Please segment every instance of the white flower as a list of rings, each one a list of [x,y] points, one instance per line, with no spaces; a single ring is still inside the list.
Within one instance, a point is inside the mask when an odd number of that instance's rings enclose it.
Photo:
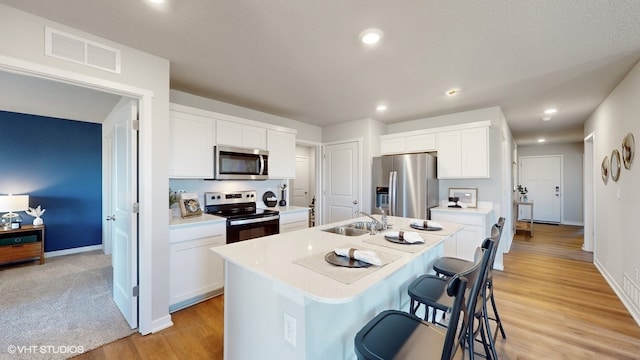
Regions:
[[[29,207],[25,212],[29,215],[33,217],[38,218],[47,210],[45,209],[41,209],[41,207],[40,205],[35,208],[36,209]]]

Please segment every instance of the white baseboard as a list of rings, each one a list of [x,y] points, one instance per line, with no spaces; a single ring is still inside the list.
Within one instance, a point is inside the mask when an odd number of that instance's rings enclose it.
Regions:
[[[163,330],[172,326],[173,326],[173,322],[171,320],[171,316],[169,313],[168,315],[152,321],[152,328],[151,332],[154,333]]]
[[[565,221],[564,221],[562,223],[563,225],[576,226],[584,226],[584,223],[582,222]]]
[[[98,250],[102,250],[102,246],[101,244],[99,245],[94,245],[75,248],[61,250],[48,252],[45,252],[45,258],[55,257],[60,256],[80,253]]]
[[[640,313],[637,312],[632,304],[625,295],[623,289],[618,286],[618,285],[598,260],[594,258],[594,264],[598,270],[602,275],[612,289],[635,321],[640,327]]]

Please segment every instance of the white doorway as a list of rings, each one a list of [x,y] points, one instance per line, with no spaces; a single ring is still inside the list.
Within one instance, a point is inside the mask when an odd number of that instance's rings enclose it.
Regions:
[[[353,140],[345,142],[326,144],[324,150],[324,182],[325,186],[324,191],[325,206],[323,208],[325,223],[331,223],[353,218],[356,211],[360,209],[361,195],[361,179],[360,156],[361,140]]]
[[[140,115],[140,123],[143,129],[148,126],[150,131],[141,132],[140,138],[142,143],[151,144],[151,135],[153,92],[147,90],[86,75],[67,71],[4,56],[0,56],[0,70],[50,81],[65,83],[69,85],[106,92],[122,96],[138,99],[141,110]],[[151,251],[142,256],[129,258],[129,263],[114,264],[121,270],[139,274],[139,284],[145,284],[139,295],[140,309],[137,323],[140,333],[145,334],[150,333],[154,327],[152,319],[152,280]],[[151,249],[152,242],[150,229],[153,224],[151,210],[140,214],[141,224],[135,233],[137,245],[139,239],[141,248]],[[151,146],[141,146],[141,151],[137,156],[146,169],[150,168]],[[152,203],[151,188],[144,189],[140,207],[144,209],[153,209]],[[135,289],[128,289],[131,294]]]
[[[528,201],[534,202],[532,217],[534,221],[553,223],[561,223],[562,183],[562,175],[563,155],[551,155],[549,156],[542,156],[520,157],[519,161],[520,167],[519,176],[520,178],[519,183],[528,189]],[[518,218],[531,218],[530,214],[520,213]],[[523,207],[523,213],[526,209],[531,207]]]

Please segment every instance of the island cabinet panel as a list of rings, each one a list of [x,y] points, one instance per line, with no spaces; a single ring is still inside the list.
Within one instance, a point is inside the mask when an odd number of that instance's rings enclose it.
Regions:
[[[296,211],[280,212],[280,233],[285,233],[308,228],[309,226],[309,211],[308,210],[304,211]]]
[[[172,312],[191,305],[221,293],[224,285],[224,263],[221,257],[209,250],[213,247],[224,245],[226,241],[226,222],[193,224],[187,226],[171,227],[170,233],[170,311]]]
[[[268,129],[267,132],[267,148],[269,152],[269,162],[268,166],[269,176],[270,179],[291,179],[295,178],[296,154],[296,135],[293,133]]]
[[[173,110],[170,112],[169,127],[169,178],[213,178],[213,147],[215,120],[207,117]]]

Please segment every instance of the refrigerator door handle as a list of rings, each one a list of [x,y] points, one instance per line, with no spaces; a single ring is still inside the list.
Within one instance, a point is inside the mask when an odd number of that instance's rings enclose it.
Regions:
[[[396,215],[397,197],[397,172],[392,170],[389,174],[389,215],[394,216]]]

